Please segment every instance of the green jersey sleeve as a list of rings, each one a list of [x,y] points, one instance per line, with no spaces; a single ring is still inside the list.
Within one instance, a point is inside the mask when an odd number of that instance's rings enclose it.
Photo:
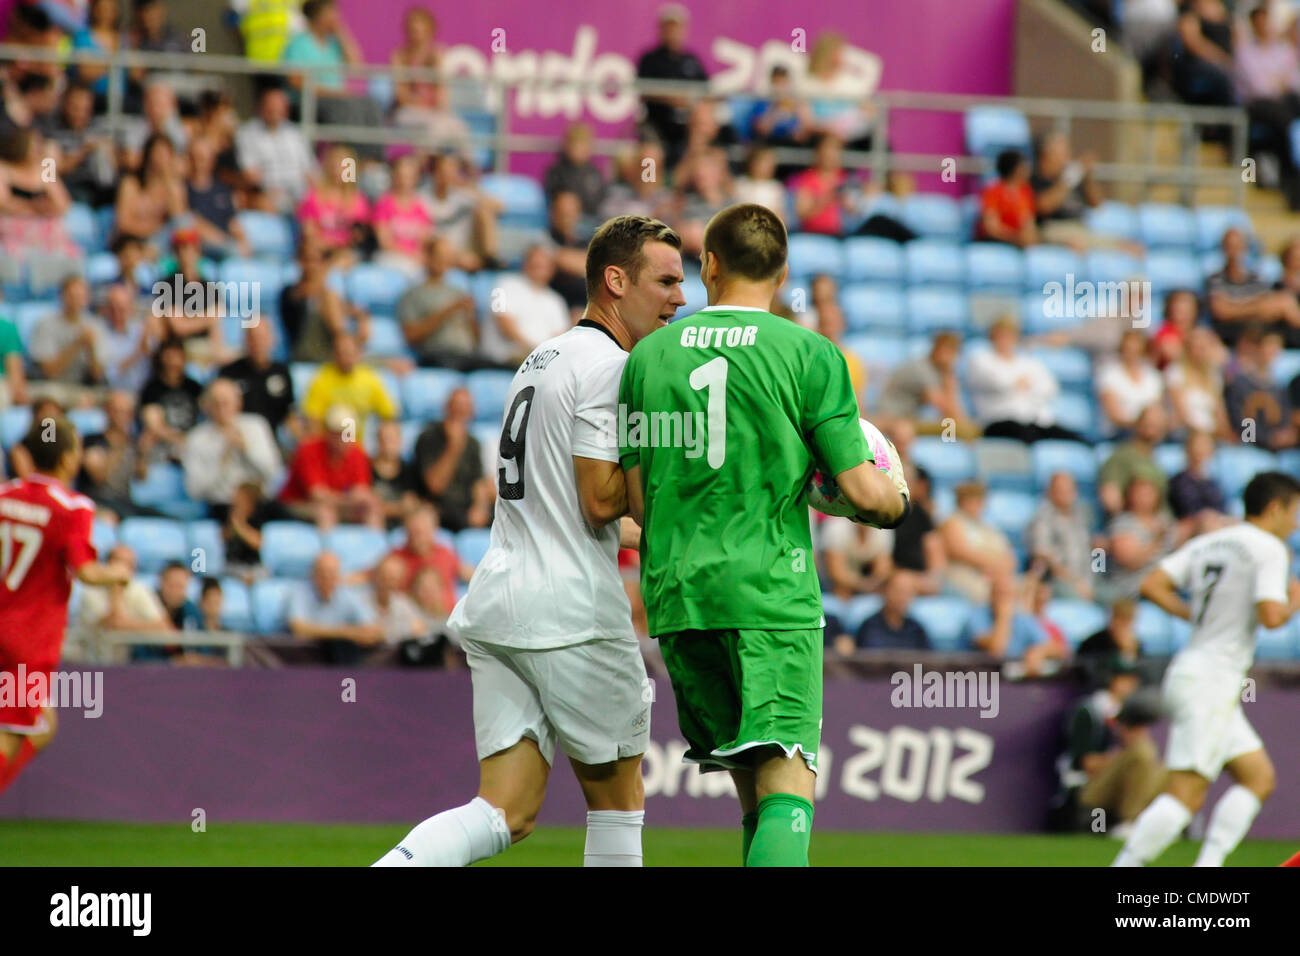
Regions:
[[[859,409],[845,358],[832,342],[823,339],[824,343],[812,352],[805,372],[801,426],[819,465],[830,475],[837,475],[873,458],[872,453],[859,424]]]
[[[624,367],[619,386],[618,400],[619,444],[620,463],[624,470],[629,470],[640,465],[640,451],[638,446],[628,444],[627,428],[622,425],[627,419],[629,411],[639,407],[640,373],[641,362],[636,348],[633,348]]]

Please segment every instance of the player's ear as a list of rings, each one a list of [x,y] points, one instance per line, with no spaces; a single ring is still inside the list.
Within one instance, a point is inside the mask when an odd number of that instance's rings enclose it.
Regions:
[[[620,298],[627,293],[627,276],[623,269],[616,265],[606,265],[604,273],[604,277],[606,286],[611,295]]]

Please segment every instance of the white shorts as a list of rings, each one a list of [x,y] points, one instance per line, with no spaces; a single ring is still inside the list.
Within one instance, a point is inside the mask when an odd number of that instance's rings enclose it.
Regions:
[[[1171,671],[1166,676],[1163,689],[1164,701],[1171,723],[1166,750],[1166,767],[1171,770],[1193,771],[1210,781],[1216,780],[1226,763],[1241,755],[1263,749],[1263,743],[1246,718],[1241,701],[1242,683],[1232,675],[1210,677]]]
[[[511,747],[526,736],[534,740],[548,763],[552,763],[557,742],[564,754],[581,763],[596,765],[644,753],[648,744],[652,693],[637,640],[602,639],[558,648],[527,650],[466,640],[462,644],[472,675],[476,748],[480,760]]]

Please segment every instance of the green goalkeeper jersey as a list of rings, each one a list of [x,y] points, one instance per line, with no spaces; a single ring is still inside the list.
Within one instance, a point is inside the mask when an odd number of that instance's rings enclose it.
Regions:
[[[623,468],[640,466],[645,508],[641,550],[641,582],[651,635],[694,629],[803,629],[824,625],[805,489],[814,469],[833,475],[872,459],[859,423],[859,409],[844,357],[832,341],[793,322],[755,308],[712,306],[649,335],[632,349],[621,379],[618,427]]]

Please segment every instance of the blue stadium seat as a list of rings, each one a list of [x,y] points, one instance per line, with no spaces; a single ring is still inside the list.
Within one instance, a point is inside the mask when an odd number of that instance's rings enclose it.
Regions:
[[[493,293],[501,278],[506,273],[491,271],[483,271],[472,275],[470,279],[471,287],[471,293],[474,298],[480,321],[485,322],[490,321]]]
[[[102,245],[100,230],[94,211],[90,206],[80,203],[73,203],[64,215],[64,228],[69,238],[86,252],[98,252]]]
[[[1274,255],[1266,255],[1259,258],[1255,263],[1255,268],[1259,275],[1260,280],[1267,284],[1271,285],[1280,280],[1284,271],[1278,256]]]
[[[926,632],[931,648],[943,651],[955,651],[964,649],[963,633],[971,614],[972,606],[963,598],[952,596],[924,596],[914,599],[907,613],[916,620]]]
[[[483,557],[490,546],[490,530],[485,528],[470,528],[460,531],[456,536],[456,551],[462,562],[475,567]]]
[[[1199,206],[1194,211],[1196,222],[1196,242],[1198,250],[1204,252],[1218,251],[1221,247],[1223,234],[1230,228],[1235,227],[1241,230],[1250,238],[1253,234],[1253,226],[1248,214],[1241,207],[1231,206]]]
[[[481,421],[500,420],[505,408],[506,401],[514,373],[502,370],[479,370],[468,373],[465,377],[465,383],[473,401],[476,419]]]
[[[1195,215],[1186,207],[1177,204],[1152,202],[1140,204],[1137,211],[1140,238],[1149,250],[1172,248],[1194,251],[1198,243],[1198,227]]]
[[[943,239],[954,242],[961,242],[971,238],[962,233],[962,216],[958,202],[950,196],[939,194],[915,193],[904,199],[901,205],[902,222],[923,238]]]
[[[255,628],[252,603],[249,589],[243,581],[237,578],[225,578],[221,580],[222,600],[220,615],[221,626],[225,629],[238,632],[252,632]]]
[[[1054,407],[1057,424],[1078,434],[1086,440],[1092,441],[1098,437],[1098,414],[1092,397],[1069,391],[1063,391],[1058,394]]]
[[[401,271],[367,263],[355,265],[346,275],[345,284],[348,300],[365,309],[392,314],[400,297],[412,283],[412,279]]]
[[[707,290],[702,281],[697,275],[691,275],[680,285],[685,299],[685,304],[679,307],[673,319],[681,318],[693,314],[708,305]]]
[[[905,302],[902,290],[898,286],[879,283],[857,283],[843,287],[841,294],[841,301],[848,329],[855,332],[862,332],[867,330],[886,331],[899,336],[905,332]]]
[[[291,594],[300,588],[311,586],[304,581],[272,578],[261,580],[253,584],[250,595],[254,627],[259,634],[268,635],[283,633],[287,628],[286,616],[288,600]]]
[[[188,551],[184,526],[180,521],[164,518],[132,517],[122,520],[118,530],[118,540],[132,549],[136,555],[139,571],[146,573],[157,573],[171,560],[183,561],[188,565]]]
[[[400,380],[391,369],[374,363],[371,367],[381,381],[385,390],[396,407],[396,417],[400,419],[403,415],[402,402],[402,392]]]
[[[323,548],[338,555],[344,574],[372,569],[390,550],[387,536],[383,531],[356,525],[339,525],[323,535]]]
[[[283,267],[280,263],[266,259],[227,258],[220,263],[217,274],[220,281],[227,282],[249,283],[250,292],[246,296],[241,293],[241,301],[253,302],[261,313],[278,315],[281,292],[286,284]],[[242,341],[234,344],[242,347]]]
[[[1134,624],[1134,629],[1143,652],[1148,654],[1162,656],[1168,654],[1171,640],[1170,615],[1156,605],[1144,600],[1138,603]]]
[[[1107,626],[1109,616],[1104,608],[1090,601],[1070,599],[1057,599],[1049,602],[1046,608],[1046,617],[1060,628],[1071,646],[1076,648],[1083,640]]]
[[[1060,470],[1073,475],[1081,494],[1090,497],[1095,491],[1098,467],[1094,449],[1088,444],[1069,441],[1047,440],[1034,443],[1030,450],[1036,482],[1040,492],[1045,492],[1052,475]]]
[[[1209,473],[1222,489],[1227,500],[1237,498],[1251,478],[1263,471],[1274,470],[1277,466],[1277,460],[1271,452],[1254,445],[1223,445],[1218,448],[1210,462]]]
[[[103,433],[108,424],[107,413],[100,407],[77,407],[69,410],[67,414],[68,421],[76,428],[79,435],[83,437]]]
[[[1093,378],[1091,357],[1085,350],[1076,348],[1060,347],[1062,348],[1038,348],[1029,350],[1029,354],[1041,361],[1056,378],[1062,387],[1083,390],[1091,389]]]
[[[795,233],[788,238],[788,262],[791,275],[810,276],[820,273],[827,273],[838,279],[844,275],[844,253],[839,240],[828,236],[805,233]]]
[[[1047,244],[1030,246],[1024,253],[1024,278],[1026,291],[1042,294],[1045,285],[1050,282],[1066,283],[1066,275],[1073,274],[1076,282],[1083,277],[1084,260],[1069,247]]]
[[[1137,214],[1133,207],[1125,203],[1113,200],[1108,200],[1089,210],[1085,215],[1085,222],[1089,230],[1104,236],[1132,240],[1139,238],[1140,228]]]
[[[1150,281],[1154,294],[1165,294],[1180,289],[1188,289],[1198,293],[1203,285],[1203,275],[1197,258],[1191,252],[1171,250],[1151,252],[1146,259],[1146,278]]]
[[[87,257],[85,269],[85,276],[89,284],[93,287],[113,282],[120,276],[120,266],[115,256],[109,252],[97,252]]]
[[[1272,369],[1272,377],[1275,384],[1286,387],[1296,375],[1300,375],[1300,349],[1290,349],[1280,352],[1274,362]]]
[[[986,290],[1018,292],[1024,287],[1026,272],[1025,254],[1015,247],[1001,243],[977,242],[965,246],[967,286],[973,290]]]
[[[487,174],[480,179],[479,186],[482,191],[500,201],[505,206],[500,220],[503,225],[519,226],[546,229],[546,201],[541,185],[537,180],[529,176],[514,174]]]
[[[250,210],[237,213],[237,218],[243,229],[254,256],[283,260],[292,257],[294,250],[293,232],[288,218],[277,214]]]
[[[1086,277],[1094,283],[1107,282],[1125,282],[1141,276],[1144,272],[1143,262],[1139,258],[1117,250],[1103,249],[1094,249],[1085,256]]]
[[[1256,637],[1256,657],[1265,660],[1291,660],[1300,658],[1300,623],[1294,618],[1281,627],[1272,629],[1259,628]]]
[[[319,373],[321,365],[317,363],[303,362],[291,362],[289,367],[296,403],[300,405],[306,396],[312,383]]]
[[[0,417],[0,442],[6,450],[11,448],[23,439],[30,429],[32,420],[32,408],[28,406],[5,408]]]
[[[182,521],[195,520],[203,517],[206,510],[204,505],[189,498],[185,491],[182,471],[179,466],[165,462],[156,462],[150,465],[145,480],[131,482],[131,499],[135,504],[155,509]]]
[[[1186,465],[1186,452],[1183,445],[1176,443],[1165,443],[1156,447],[1153,454],[1156,463],[1167,476],[1172,477],[1185,469]]]
[[[1051,298],[1040,290],[1026,293],[1019,299],[1019,319],[1023,335],[1035,335],[1072,326],[1078,323],[1080,319],[1068,315],[1063,298]]]
[[[971,444],[978,476],[990,489],[1011,491],[1032,494],[1036,489],[1032,459],[1028,446],[1016,440],[1004,438],[980,438]]]
[[[1300,449],[1286,449],[1277,453],[1277,459],[1278,469],[1292,475],[1300,475]]]
[[[961,246],[954,242],[934,239],[919,239],[905,244],[904,251],[908,283],[912,286],[934,284],[962,286],[966,281],[964,257]]]
[[[866,334],[859,334],[845,337],[842,342],[843,346],[868,365],[890,370],[912,358],[912,349],[911,340],[897,336]]]
[[[188,553],[191,566],[198,574],[219,575],[223,573],[225,566],[225,547],[221,526],[216,520],[203,519],[189,522],[186,526]],[[196,563],[201,556],[203,565],[195,567]]]
[[[1032,147],[1031,132],[1028,120],[1022,112],[1011,107],[984,105],[967,108],[963,117],[964,138],[968,153],[980,156],[990,161],[995,160],[998,153],[1007,149],[1016,149],[1030,157]]]
[[[1030,492],[991,489],[987,494],[984,516],[992,524],[1002,530],[1019,550],[1023,549],[1025,529],[1038,507],[1040,499]]]
[[[365,345],[365,353],[369,356],[392,357],[410,357],[412,353],[407,343],[399,323],[396,319],[388,316],[372,316],[370,323],[370,333]]]
[[[905,273],[905,268],[902,248],[899,244],[887,239],[876,237],[853,237],[845,240],[842,247],[844,255],[844,281],[851,282],[878,281],[883,282],[901,282]]]
[[[846,633],[853,636],[867,619],[879,611],[884,602],[879,594],[854,595],[854,596],[841,602],[838,615]]]
[[[271,521],[264,525],[262,531],[262,545],[260,551],[262,562],[273,575],[291,578],[303,578],[308,575],[313,562],[322,549],[322,542],[315,526],[306,522],[294,521]]]
[[[497,132],[497,119],[495,114],[489,111],[463,109],[458,111],[473,135],[485,137],[492,137]],[[490,147],[478,147],[473,154],[473,161],[477,169],[485,170],[492,166],[494,153]]]
[[[466,383],[461,373],[445,369],[429,368],[418,368],[407,374],[402,381],[402,402],[406,417],[427,421],[442,419],[446,402],[452,391]]]
[[[92,542],[101,559],[105,559],[108,553],[117,542],[118,538],[118,530],[117,526],[96,518],[92,526]]]
[[[971,323],[969,302],[965,294],[957,289],[931,286],[921,287],[908,288],[906,295],[907,327],[910,334],[926,334],[946,329],[964,332],[969,330]]]
[[[31,334],[35,326],[42,318],[58,312],[60,307],[57,300],[30,300],[15,304],[12,311],[11,316],[25,348],[30,349]]]
[[[1191,628],[1191,623],[1178,617],[1168,616],[1170,632],[1169,637],[1168,653],[1172,654],[1182,649],[1190,638]]]
[[[939,436],[919,436],[912,444],[911,455],[914,462],[927,470],[935,483],[947,483],[964,481],[973,478],[976,472],[975,459],[971,448],[965,443],[944,441]]]

